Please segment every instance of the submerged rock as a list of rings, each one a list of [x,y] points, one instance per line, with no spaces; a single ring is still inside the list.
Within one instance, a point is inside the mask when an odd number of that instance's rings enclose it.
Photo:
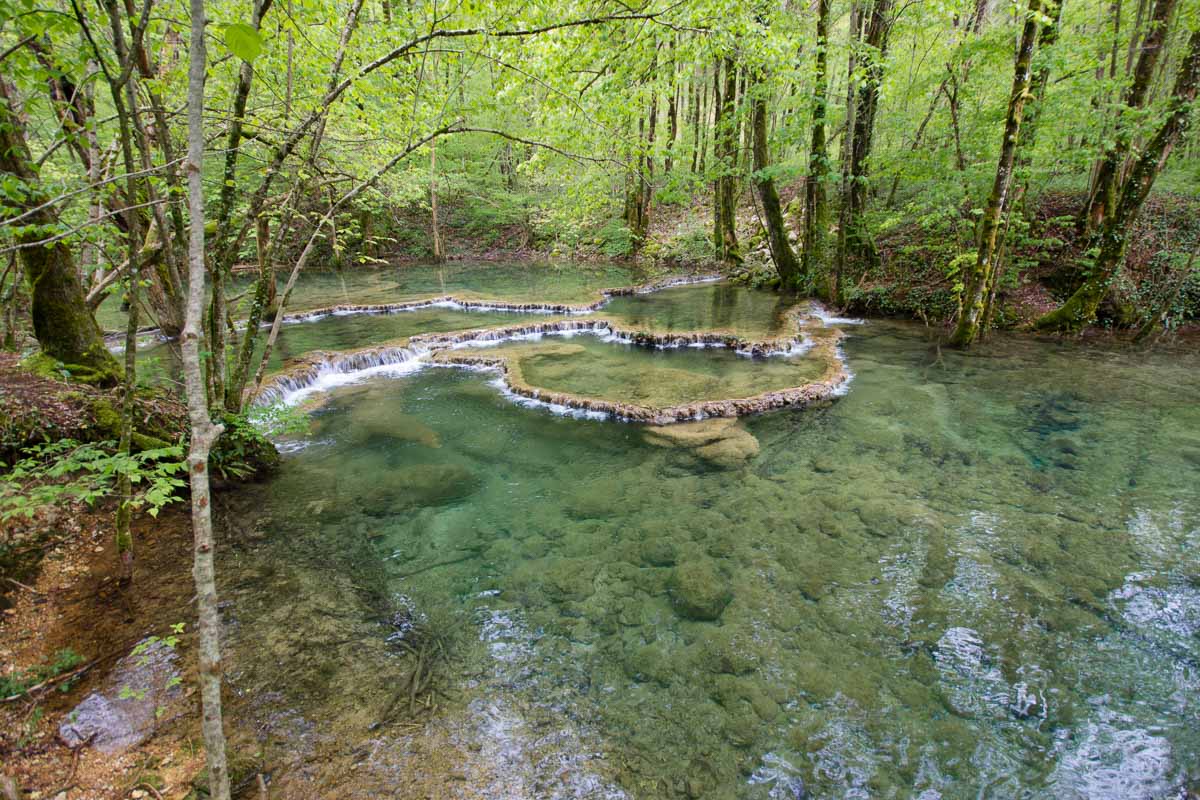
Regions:
[[[141,642],[114,666],[102,690],[91,693],[71,712],[60,726],[58,735],[68,747],[77,748],[89,743],[99,751],[108,754],[120,753],[143,742],[154,732],[163,708],[182,697],[176,651],[158,639],[148,639]]]
[[[389,471],[353,498],[364,513],[373,516],[384,516],[411,508],[444,505],[454,502],[476,491],[480,483],[479,478],[472,472],[464,467],[448,464],[427,464]]]
[[[392,403],[376,400],[357,403],[350,417],[349,427],[355,440],[364,442],[379,438],[385,438],[414,443],[431,448],[438,448],[441,444],[438,434],[414,416],[398,411]]]
[[[759,443],[756,437],[738,423],[737,418],[721,417],[690,423],[647,427],[644,432],[646,441],[657,446],[682,448],[694,455],[712,464],[727,468],[735,468],[743,465],[759,453]]]
[[[732,598],[732,593],[726,580],[720,573],[712,559],[700,558],[681,563],[675,568],[671,582],[671,596],[676,609],[683,617],[698,620],[717,620]]]

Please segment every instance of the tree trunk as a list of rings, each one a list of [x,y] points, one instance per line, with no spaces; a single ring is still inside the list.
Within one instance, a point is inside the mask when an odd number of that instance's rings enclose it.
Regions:
[[[1002,216],[1011,184],[1023,113],[1031,82],[1031,63],[1039,28],[1042,0],[1030,0],[1018,51],[1000,156],[992,188],[980,225],[979,243],[976,261],[967,279],[960,306],[958,323],[950,342],[958,347],[969,347],[979,335],[984,312],[985,302],[994,283],[999,277],[995,268],[997,239]]]
[[[862,77],[857,87],[852,124],[848,125],[848,170],[844,172],[843,205],[839,235],[842,262],[856,261],[870,265],[878,261],[873,241],[866,224],[865,215],[869,193],[869,162],[891,22],[890,16],[892,0],[873,0],[859,44],[860,48],[858,59],[863,62]],[[852,64],[851,75],[855,71]]]
[[[705,175],[707,166],[707,159],[709,120],[710,116],[709,106],[708,81],[702,81],[703,85],[697,119],[697,128],[699,140],[699,152],[698,163],[693,171],[698,175]]]
[[[1088,278],[1061,307],[1034,322],[1034,328],[1069,331],[1077,330],[1093,321],[1100,303],[1124,261],[1128,237],[1146,198],[1175,145],[1187,133],[1200,79],[1200,30],[1191,33],[1188,52],[1180,67],[1163,123],[1137,159],[1121,190],[1120,197],[1112,214],[1106,217],[1099,235],[1100,249]]]
[[[728,56],[724,58],[724,85],[718,112],[719,116],[714,135],[714,160],[718,169],[715,232],[718,259],[732,265],[740,264],[742,260],[736,234],[736,169],[738,124],[736,116],[737,70],[733,58]]]
[[[1077,229],[1083,236],[1092,233],[1115,208],[1120,180],[1120,167],[1129,150],[1133,132],[1128,112],[1140,109],[1145,105],[1153,80],[1155,67],[1164,48],[1170,19],[1176,0],[1156,0],[1141,47],[1132,82],[1122,99],[1114,142],[1105,152],[1097,165],[1087,201],[1077,219]]]
[[[668,124],[668,138],[666,143],[663,170],[664,179],[669,177],[673,169],[674,151],[678,134],[679,94],[679,88],[677,78],[677,65],[675,61],[675,51],[673,42],[670,49],[671,57],[669,63],[670,68],[669,75],[667,118]]]
[[[827,191],[827,185],[830,169],[826,137],[827,100],[828,86],[827,67],[830,0],[818,0],[817,32],[809,174],[805,184],[805,229],[802,254],[804,275],[815,284],[819,295],[828,300],[832,299],[832,288],[826,279],[828,264],[828,231],[830,218]]]
[[[438,211],[438,199],[436,153],[436,141],[431,143],[430,156],[430,187],[431,209],[431,224],[433,259],[437,264],[445,260],[445,255],[439,226]]]
[[[0,170],[16,176],[24,185],[22,208],[23,231],[15,237],[31,296],[31,315],[35,335],[43,352],[61,363],[77,379],[102,385],[113,385],[121,376],[121,366],[105,346],[100,329],[89,308],[70,247],[62,240],[45,244],[37,244],[46,238],[44,231],[58,229],[59,219],[40,183],[40,177],[25,140],[24,129],[14,108],[7,84],[0,79]]]
[[[798,288],[802,281],[801,266],[789,241],[781,202],[773,180],[768,172],[770,165],[767,138],[767,123],[766,100],[762,95],[766,87],[760,82],[753,88],[752,109],[752,132],[753,182],[762,206],[764,224],[767,230],[772,259],[784,287],[790,289]]]
[[[654,149],[656,141],[656,134],[658,111],[658,92],[652,89],[648,118],[644,165],[644,172],[641,178],[640,225],[637,234],[638,243],[647,234],[649,223],[649,216],[653,198],[654,186]],[[657,58],[657,52],[651,75],[652,80],[656,70]]]
[[[1031,83],[1030,96],[1022,124],[1023,132],[1017,149],[1016,170],[1020,175],[1021,183],[1009,207],[1018,208],[1028,194],[1033,148],[1036,143],[1041,111],[1049,81],[1051,63],[1048,59],[1048,51],[1057,43],[1063,0],[1049,0],[1046,10],[1048,19],[1042,27],[1036,47],[1040,62],[1034,67]]]
[[[209,451],[224,429],[212,423],[207,405],[200,353],[205,277],[205,242],[202,168],[204,141],[203,115],[204,85],[206,66],[204,0],[190,0],[191,28],[188,103],[188,201],[190,220],[188,302],[181,345],[191,431],[188,458],[194,543],[194,576],[198,617],[198,660],[202,707],[202,729],[209,775],[209,794],[215,800],[230,800],[230,784],[226,758],[221,703],[220,623],[215,578],[208,469]]]
[[[724,238],[722,234],[721,220],[723,212],[721,174],[721,143],[723,139],[720,133],[723,109],[721,93],[721,60],[717,58],[714,62],[713,89],[713,160],[713,237],[714,259],[718,261],[724,260]]]

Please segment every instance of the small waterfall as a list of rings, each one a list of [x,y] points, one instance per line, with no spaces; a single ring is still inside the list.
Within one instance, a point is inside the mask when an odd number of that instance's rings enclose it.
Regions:
[[[359,381],[368,376],[381,374],[398,375],[409,374],[421,368],[430,349],[412,343],[409,347],[383,347],[337,355],[317,352],[305,357],[312,360],[305,366],[274,377],[263,387],[254,399],[254,405],[267,405],[278,402],[290,405],[297,404],[312,394]]]
[[[752,342],[729,334],[711,332],[661,333],[621,330],[605,319],[559,319],[529,324],[412,336],[403,346],[383,346],[342,354],[313,352],[298,367],[272,378],[254,399],[257,405],[281,402],[294,405],[314,393],[359,381],[374,374],[407,375],[429,365],[494,370],[501,374],[496,383],[507,397],[519,403],[577,417],[663,424],[708,418],[741,416],[788,407],[802,407],[820,400],[845,394],[852,377],[840,345],[842,332],[824,327],[838,320],[815,302],[788,311],[794,335]],[[743,357],[799,356],[816,350],[829,366],[824,379],[747,398],[701,401],[664,408],[655,408],[570,395],[526,385],[514,379],[505,358],[452,352],[491,347],[513,341],[535,341],[549,335],[568,337],[580,334],[599,336],[604,341],[651,348],[724,347]],[[308,314],[383,313],[449,304],[463,308],[561,312],[569,306],[530,304],[463,303],[450,296],[412,303],[381,306],[343,306]],[[603,291],[606,298],[620,293],[631,294],[715,278],[703,278]]]

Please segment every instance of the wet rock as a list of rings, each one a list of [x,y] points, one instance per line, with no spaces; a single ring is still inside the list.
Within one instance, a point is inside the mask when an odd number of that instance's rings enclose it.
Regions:
[[[394,401],[373,400],[359,403],[353,407],[353,412],[350,418],[349,429],[356,441],[364,442],[380,438],[391,439],[404,442],[410,442],[431,448],[439,448],[441,444],[438,434],[414,416],[400,412],[395,408]]]
[[[628,675],[635,680],[649,680],[664,686],[669,686],[676,673],[664,648],[657,644],[648,644],[637,648],[628,656],[625,662],[625,668]]]
[[[741,435],[727,437],[711,444],[700,447],[695,450],[696,454],[715,465],[730,468],[741,466],[759,453],[759,442],[752,434],[743,430]]]
[[[644,433],[646,441],[657,446],[681,448],[715,465],[727,468],[735,468],[743,465],[759,453],[759,441],[733,418],[721,417],[690,423],[646,427]]]
[[[539,589],[552,601],[574,600],[582,600],[593,594],[593,582],[598,566],[594,559],[574,558],[558,558],[524,562],[513,574],[513,585],[525,589]]]
[[[661,537],[655,537],[643,542],[641,548],[641,557],[644,563],[658,567],[673,566],[677,559],[677,547],[671,540]]]
[[[111,754],[120,753],[143,742],[154,732],[162,709],[183,696],[175,651],[160,640],[142,640],[127,656],[117,662],[101,690],[89,694],[67,717],[59,729],[59,737],[69,747],[76,748],[88,743],[102,753]]]
[[[692,647],[697,666],[702,670],[716,674],[744,675],[753,672],[760,665],[760,656],[756,651],[751,636],[738,627],[730,625],[724,625],[719,627],[713,627],[703,632]]]
[[[480,480],[469,470],[461,466],[445,464],[427,464],[407,468],[390,470],[368,485],[354,500],[366,515],[385,516],[408,508],[444,505],[458,500],[476,491]]]
[[[683,562],[676,567],[671,580],[671,595],[676,611],[686,618],[698,620],[717,620],[732,598],[732,593],[726,580],[717,569],[713,559],[701,558]]]

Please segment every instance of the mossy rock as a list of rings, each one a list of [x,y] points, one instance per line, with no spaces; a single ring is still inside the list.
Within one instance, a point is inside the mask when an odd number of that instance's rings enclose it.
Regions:
[[[214,446],[210,456],[211,470],[222,479],[253,480],[262,478],[276,470],[280,463],[280,456],[273,443],[256,428],[242,418],[228,413],[221,418],[226,429]]]
[[[641,559],[646,565],[658,567],[672,566],[676,563],[678,550],[674,542],[664,537],[652,537],[641,544]]]
[[[470,495],[478,489],[481,481],[472,471],[462,466],[450,464],[428,464],[387,471],[378,481],[366,486],[351,499],[364,513],[373,516],[388,516],[394,513],[414,508],[448,505]]]
[[[681,563],[675,568],[671,582],[671,596],[676,612],[688,619],[709,621],[718,619],[733,597],[727,581],[717,568],[714,560],[707,558],[698,558]]]

